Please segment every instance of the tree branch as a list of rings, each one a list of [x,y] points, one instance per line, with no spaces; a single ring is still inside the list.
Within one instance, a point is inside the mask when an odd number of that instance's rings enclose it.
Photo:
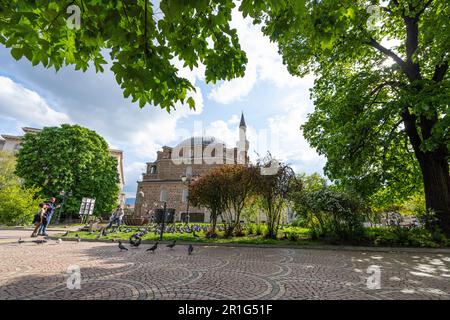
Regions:
[[[435,71],[432,79],[436,82],[439,82],[443,80],[449,68],[449,66],[448,61],[445,61],[444,63],[440,65],[435,67]]]
[[[411,144],[413,147],[417,157],[420,162],[422,158],[422,152],[420,148],[422,141],[416,127],[417,117],[409,112],[407,106],[402,114],[402,119],[404,120],[405,130],[406,133],[410,140]]]
[[[368,44],[379,51],[387,56],[392,58],[406,73],[406,62],[404,61],[396,54],[391,50],[383,46],[374,39],[372,38],[369,42]]]
[[[392,142],[393,137],[392,137],[393,135],[396,131],[400,124],[403,123],[403,119],[402,119],[395,123],[393,127],[389,133],[386,140],[386,144],[383,147],[383,155],[382,157],[384,161],[386,158],[387,150],[390,143],[391,140]]]
[[[404,83],[397,81],[385,81],[372,90],[370,96],[371,94],[371,96],[384,88],[384,87],[389,86],[395,87],[399,88],[405,85]]]
[[[423,7],[415,16],[415,18],[414,18],[417,23],[420,18],[420,17],[431,4],[432,4],[433,0],[429,0]]]

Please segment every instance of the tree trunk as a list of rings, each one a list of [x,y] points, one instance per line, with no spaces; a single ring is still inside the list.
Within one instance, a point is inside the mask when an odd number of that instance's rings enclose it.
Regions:
[[[434,151],[430,152],[423,152],[421,149],[422,140],[418,132],[416,125],[417,117],[413,115],[406,109],[402,116],[405,124],[405,130],[409,138],[422,172],[425,193],[426,205],[427,210],[433,210],[438,218],[441,230],[448,236],[450,236],[450,181],[447,145],[445,143]],[[431,135],[432,127],[435,124],[426,119],[422,119],[422,124],[421,131],[427,140]]]
[[[419,160],[422,172],[424,184],[426,203],[427,209],[433,210],[439,220],[439,226],[446,235],[450,236],[450,182],[449,165],[444,152],[438,152],[423,153]]]

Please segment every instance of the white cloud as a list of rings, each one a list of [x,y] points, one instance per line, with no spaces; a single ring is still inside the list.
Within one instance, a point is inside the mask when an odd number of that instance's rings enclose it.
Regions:
[[[254,86],[257,80],[257,74],[256,67],[253,61],[247,65],[246,73],[243,78],[237,78],[230,81],[223,82],[220,85],[213,88],[208,97],[213,100],[220,103],[225,104],[229,104],[244,97],[248,95]]]
[[[317,172],[322,173],[326,160],[324,156],[319,156],[315,150],[311,148],[303,136],[300,128],[302,124],[306,122],[307,118],[307,114],[313,111],[313,107],[311,101],[304,96],[298,93],[293,93],[280,102],[279,108],[283,111],[278,115],[268,119],[268,127],[276,143],[272,144],[271,152],[275,157],[291,164],[296,172],[303,172],[310,173]]]
[[[240,117],[238,115],[234,114],[227,122],[231,125],[235,125],[239,123],[240,123]]]
[[[132,161],[134,162],[127,163],[124,168],[124,174],[127,178],[128,179],[127,184],[127,188],[125,188],[125,191],[127,198],[131,198],[135,197],[136,193],[136,181],[140,181],[142,177],[142,173],[144,173],[146,169],[146,163],[144,162]]]
[[[29,125],[48,126],[52,126],[71,122],[69,117],[65,114],[57,111],[50,107],[40,95],[34,91],[28,89],[6,77],[0,76],[0,116],[15,119],[22,125],[31,126]]]
[[[229,104],[235,101],[239,100],[248,95],[259,80],[269,81],[278,88],[309,87],[313,81],[313,76],[308,76],[304,78],[296,77],[289,74],[286,67],[283,63],[276,44],[270,41],[269,38],[264,36],[260,30],[261,26],[253,25],[251,18],[243,18],[242,14],[236,7],[233,12],[231,26],[237,29],[237,31],[242,49],[247,53],[248,61],[245,77],[223,82],[212,90],[208,97],[217,102],[224,104]]]

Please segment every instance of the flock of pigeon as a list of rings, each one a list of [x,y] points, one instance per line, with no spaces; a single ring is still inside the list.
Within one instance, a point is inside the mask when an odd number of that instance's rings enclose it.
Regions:
[[[130,238],[130,246],[133,248],[138,248],[141,243],[141,238],[136,236],[136,234]],[[158,249],[158,246],[159,242],[157,241],[154,245],[146,250],[147,252],[149,251],[153,253]],[[128,248],[123,245],[122,241],[118,240],[118,246],[120,250],[121,251],[126,250],[124,251],[128,251]],[[192,254],[194,249],[192,245],[193,244],[189,244],[187,250],[188,248],[188,255]],[[172,250],[176,245],[176,240],[172,240],[174,241],[172,243],[167,245],[168,248]]]
[[[137,248],[140,246],[142,239],[143,231],[133,234],[130,238],[130,246],[133,248]],[[145,251],[149,251],[153,253],[158,249],[159,242],[157,242],[152,246]],[[31,241],[39,245],[48,242],[48,240],[44,238],[45,239],[38,239]],[[121,252],[122,250],[128,251],[128,248],[123,245],[122,241],[118,240],[118,246]],[[192,254],[194,249],[192,245],[193,244],[189,244],[187,249],[188,251],[188,255]],[[176,245],[176,240],[172,240],[174,241],[166,246],[170,249],[173,249]],[[81,242],[81,238],[78,233],[75,235],[77,242]],[[20,236],[18,243],[19,245],[25,242]],[[59,244],[62,243],[62,238],[58,238],[55,243]],[[68,231],[62,236],[66,236],[70,233]],[[115,242],[114,238],[112,241]]]

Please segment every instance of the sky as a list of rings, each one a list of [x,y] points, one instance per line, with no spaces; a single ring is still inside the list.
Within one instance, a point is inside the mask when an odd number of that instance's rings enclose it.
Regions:
[[[180,73],[194,84],[197,90],[194,97],[198,108],[194,111],[183,105],[178,105],[176,110],[169,114],[158,107],[148,105],[142,109],[130,99],[125,99],[119,86],[115,81],[113,73],[106,68],[104,73],[97,73],[91,68],[85,73],[76,70],[71,66],[62,69],[56,73],[54,69],[46,69],[41,66],[33,67],[28,60],[14,61],[8,50],[0,45],[0,134],[21,135],[23,126],[41,128],[47,126],[57,126],[64,123],[78,124],[93,130],[104,137],[111,148],[124,150],[125,193],[129,199],[135,197],[138,180],[142,177],[147,162],[155,160],[157,151],[165,145],[174,147],[182,140],[194,135],[214,136],[223,141],[230,147],[235,147],[239,136],[238,128],[241,112],[244,114],[247,126],[247,138],[250,143],[249,156],[254,161],[269,150],[274,157],[291,165],[297,173],[323,173],[325,158],[314,151],[303,137],[300,127],[307,119],[307,115],[313,111],[313,104],[310,98],[310,89],[313,85],[314,78],[310,76],[303,78],[291,76],[278,53],[277,46],[262,35],[259,26],[254,26],[249,19],[244,19],[239,12],[233,11],[232,26],[237,29],[241,46],[247,52],[248,62],[245,77],[213,84],[206,84],[202,66],[192,71],[179,67]]]

